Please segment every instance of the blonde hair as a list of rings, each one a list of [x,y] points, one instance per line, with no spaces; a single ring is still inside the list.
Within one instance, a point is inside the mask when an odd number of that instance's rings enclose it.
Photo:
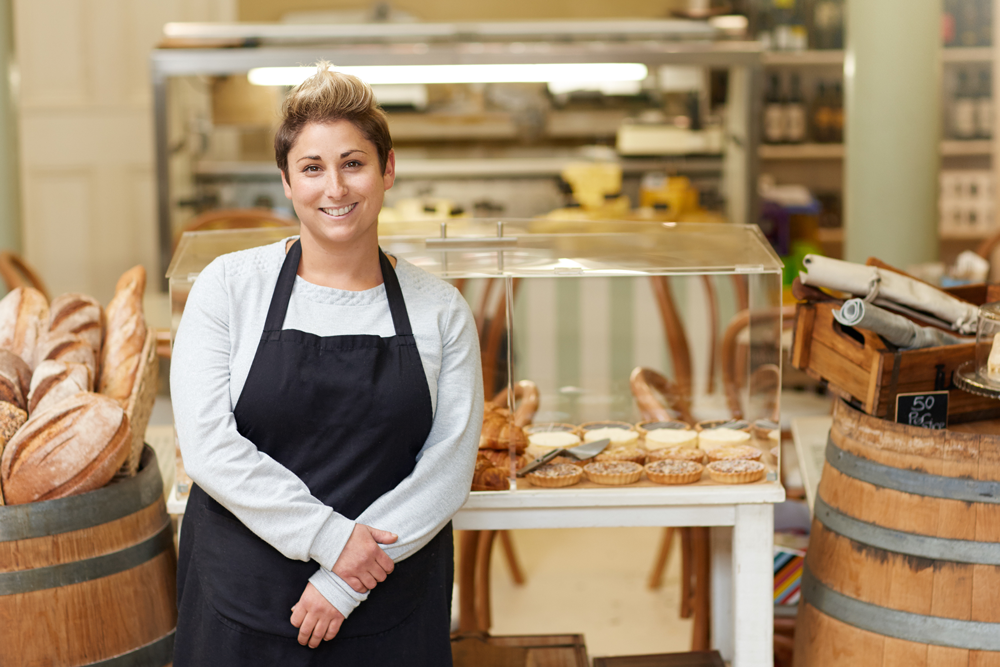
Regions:
[[[288,180],[288,154],[305,125],[312,123],[328,123],[340,120],[346,120],[354,124],[368,140],[374,144],[377,150],[380,166],[384,174],[392,143],[385,112],[379,107],[371,87],[357,77],[332,70],[332,65],[326,61],[318,61],[316,73],[294,88],[284,101],[282,108],[282,121],[276,133],[274,144],[277,165]]]

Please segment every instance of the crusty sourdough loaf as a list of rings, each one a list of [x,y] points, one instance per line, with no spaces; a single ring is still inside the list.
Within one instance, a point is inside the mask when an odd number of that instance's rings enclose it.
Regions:
[[[128,455],[131,438],[129,421],[120,405],[111,398],[92,393],[80,393],[33,415],[8,443],[0,460],[0,475],[7,504],[12,505],[64,497],[99,488],[111,480]]]
[[[487,457],[480,453],[477,457],[475,470],[470,490],[477,491],[504,490],[509,489],[509,470],[503,470],[493,466],[492,462]]]
[[[83,337],[70,333],[48,332],[42,336],[36,349],[36,372],[39,365],[45,361],[59,361],[84,365],[89,369],[92,380],[86,391],[93,391],[97,373],[97,359],[91,346]]]
[[[18,430],[26,421],[28,416],[26,412],[9,403],[0,403],[0,459],[2,459],[2,454],[6,445]],[[4,505],[2,483],[0,483],[0,506]]]
[[[85,294],[73,293],[68,293],[55,298],[50,305],[50,318],[47,329],[51,332],[76,334],[85,340],[93,350],[95,359],[100,359],[105,327],[105,315],[102,305],[94,298]]]
[[[39,364],[33,375],[27,402],[28,414],[32,415],[78,393],[91,392],[93,382],[90,369],[86,365],[75,363],[69,363],[57,360],[46,360]]]
[[[48,302],[42,293],[30,287],[18,287],[6,295],[0,302],[0,348],[9,350],[20,356],[29,366],[34,367],[35,348],[41,335],[47,328],[49,317]]]
[[[123,406],[127,403],[135,381],[147,332],[142,302],[146,279],[145,269],[141,266],[136,266],[123,274],[116,285],[116,292],[106,310],[107,327],[102,353],[98,391],[119,401]]]
[[[30,389],[30,384],[32,375],[32,371],[28,364],[18,355],[8,350],[0,349],[0,374],[12,378],[17,378],[18,383],[22,396],[26,399]]]

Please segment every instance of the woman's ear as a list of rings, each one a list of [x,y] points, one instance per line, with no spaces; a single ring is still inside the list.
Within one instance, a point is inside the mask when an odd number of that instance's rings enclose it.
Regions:
[[[383,176],[384,188],[386,190],[390,189],[394,184],[395,172],[395,157],[394,150],[390,149],[387,157],[386,164]]]
[[[281,177],[284,193],[287,199],[292,200],[292,194],[286,171],[281,170]]]

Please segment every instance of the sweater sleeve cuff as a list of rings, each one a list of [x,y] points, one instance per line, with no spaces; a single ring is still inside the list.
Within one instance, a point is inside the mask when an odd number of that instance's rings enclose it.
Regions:
[[[317,533],[310,547],[309,554],[310,558],[320,564],[324,569],[332,571],[333,567],[347,543],[354,529],[355,523],[334,511]]]
[[[347,618],[360,603],[367,600],[368,594],[359,593],[350,588],[340,577],[323,568],[319,568],[309,580],[325,599]]]

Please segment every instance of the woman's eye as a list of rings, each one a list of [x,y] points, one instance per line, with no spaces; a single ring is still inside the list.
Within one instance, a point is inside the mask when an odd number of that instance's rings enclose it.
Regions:
[[[345,164],[346,167],[351,168],[355,168],[361,166],[360,162],[356,160],[351,160]]]
[[[302,170],[305,172],[314,172],[319,171],[319,169],[318,165],[308,165]]]

